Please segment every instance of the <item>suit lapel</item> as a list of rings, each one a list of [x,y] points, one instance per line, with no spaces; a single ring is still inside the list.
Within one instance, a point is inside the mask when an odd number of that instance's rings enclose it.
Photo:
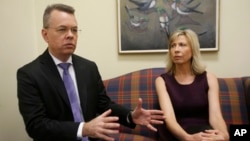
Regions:
[[[72,55],[72,60],[74,68],[75,74],[76,79],[77,83],[78,90],[80,102],[83,114],[86,115],[87,104],[88,94],[87,96],[86,80],[87,77],[84,75],[88,74],[84,71],[86,71],[86,69],[85,65],[81,63],[75,55]]]
[[[55,86],[58,91],[58,93],[62,98],[64,102],[65,100],[66,106],[67,104],[70,108],[70,104],[64,84],[56,66],[52,58],[49,54],[48,50],[47,50],[40,56],[41,68],[45,73],[48,77],[48,78]]]

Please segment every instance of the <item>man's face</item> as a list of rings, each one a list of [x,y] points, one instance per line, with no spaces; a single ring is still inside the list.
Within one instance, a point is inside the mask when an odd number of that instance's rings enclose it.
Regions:
[[[42,29],[42,34],[44,39],[48,44],[49,51],[56,57],[62,61],[66,61],[71,54],[75,51],[77,43],[78,33],[77,21],[74,15],[64,12],[56,10],[55,10],[51,12],[51,15],[49,21],[48,28],[44,29]]]

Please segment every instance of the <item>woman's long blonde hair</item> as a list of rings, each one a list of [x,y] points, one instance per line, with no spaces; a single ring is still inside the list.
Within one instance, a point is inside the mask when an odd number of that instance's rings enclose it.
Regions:
[[[171,73],[175,73],[175,63],[174,65],[172,58],[171,60],[171,55],[170,51],[172,42],[179,36],[182,35],[184,35],[187,39],[190,44],[191,49],[192,51],[191,66],[193,73],[193,74],[197,75],[202,73],[204,72],[206,67],[201,62],[200,46],[198,38],[196,33],[193,31],[189,29],[184,29],[186,30],[178,30],[173,33],[170,37],[168,47],[169,51],[167,54],[167,60],[166,71]]]

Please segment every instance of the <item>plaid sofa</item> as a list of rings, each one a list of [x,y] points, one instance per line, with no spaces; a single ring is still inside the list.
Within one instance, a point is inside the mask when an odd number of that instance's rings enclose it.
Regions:
[[[143,101],[143,108],[148,109],[159,109],[158,101],[157,96],[154,85],[155,78],[164,72],[164,68],[149,68],[147,69],[139,70],[122,75],[112,79],[104,80],[104,84],[106,88],[107,93],[113,101],[120,104],[132,109],[137,105],[138,99],[140,96]],[[218,78],[219,83],[220,87],[220,96],[221,104],[223,115],[225,119],[228,126],[231,124],[250,124],[250,76],[246,77],[224,78]],[[129,141],[133,140],[140,141],[148,141],[157,140],[157,133],[151,131],[145,127],[137,125],[135,129],[130,129],[121,125],[120,130],[120,134],[115,136],[118,141]]]

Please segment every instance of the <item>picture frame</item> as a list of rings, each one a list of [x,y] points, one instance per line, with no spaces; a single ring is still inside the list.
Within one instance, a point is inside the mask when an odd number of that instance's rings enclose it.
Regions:
[[[184,29],[189,28],[196,32],[198,36],[200,44],[200,51],[218,51],[219,15],[219,0],[151,0],[117,0],[118,19],[119,53],[157,53],[168,52],[168,39],[172,32],[173,32],[177,29]]]

